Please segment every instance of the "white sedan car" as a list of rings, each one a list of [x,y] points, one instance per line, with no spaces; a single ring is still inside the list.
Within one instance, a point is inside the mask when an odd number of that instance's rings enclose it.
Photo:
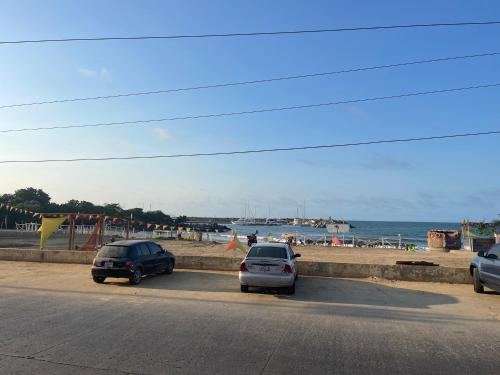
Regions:
[[[294,254],[291,248],[288,244],[278,243],[260,243],[252,246],[240,266],[239,278],[242,292],[248,292],[249,287],[286,288],[289,294],[295,294],[295,283],[298,276],[298,266],[296,260],[301,254]]]

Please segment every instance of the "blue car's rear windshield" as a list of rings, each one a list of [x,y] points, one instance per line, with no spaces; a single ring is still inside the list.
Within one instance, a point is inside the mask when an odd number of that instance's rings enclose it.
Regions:
[[[250,249],[250,250],[247,256],[248,257],[257,257],[272,258],[276,258],[287,259],[287,254],[285,248],[281,247],[273,247],[259,246],[255,246]]]
[[[122,246],[105,245],[99,250],[98,255],[102,257],[119,258],[127,258],[128,256],[128,247]]]

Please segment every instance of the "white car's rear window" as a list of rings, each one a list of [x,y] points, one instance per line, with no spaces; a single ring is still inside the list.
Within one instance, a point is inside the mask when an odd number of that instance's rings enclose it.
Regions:
[[[276,258],[287,259],[287,254],[286,249],[281,247],[259,246],[255,246],[250,249],[250,250],[247,256],[248,257],[255,257]]]

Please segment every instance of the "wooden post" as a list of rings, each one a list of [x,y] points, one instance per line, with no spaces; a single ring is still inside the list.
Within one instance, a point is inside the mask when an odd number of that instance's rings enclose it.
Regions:
[[[102,246],[103,242],[104,226],[105,218],[104,220],[104,215],[100,215],[99,220],[99,224],[98,222],[99,228],[98,232],[99,232],[98,236],[98,240],[99,246]]]
[[[71,246],[72,244],[72,239],[71,222],[71,215],[68,215],[68,224],[69,222],[68,229],[68,247],[67,245],[68,250],[72,250]]]
[[[69,214],[71,215],[68,215],[69,223],[69,240],[68,249],[70,250],[74,250],[75,248],[75,217],[73,214]]]

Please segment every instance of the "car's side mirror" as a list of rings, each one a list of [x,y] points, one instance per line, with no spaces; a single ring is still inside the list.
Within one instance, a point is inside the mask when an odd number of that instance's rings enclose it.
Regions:
[[[478,251],[477,256],[480,257],[485,257],[485,252],[483,250],[479,250],[481,251]]]
[[[498,256],[495,254],[488,254],[487,257],[489,259],[498,259]]]
[[[300,255],[302,254],[298,253],[294,255],[294,258],[298,258],[302,256]]]

